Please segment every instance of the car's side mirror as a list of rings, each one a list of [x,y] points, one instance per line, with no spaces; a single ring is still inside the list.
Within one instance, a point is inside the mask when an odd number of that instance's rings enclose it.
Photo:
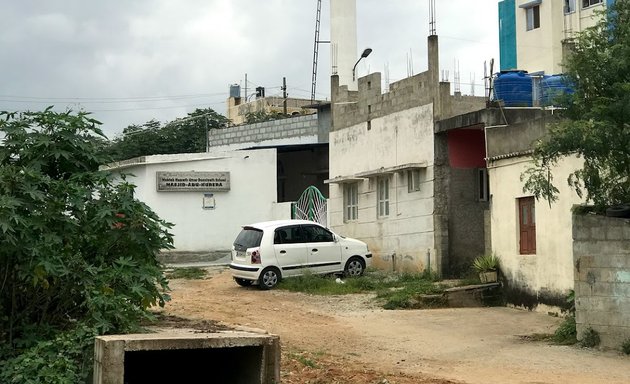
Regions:
[[[337,235],[335,234],[334,233],[333,238],[335,243],[339,242],[339,239]]]

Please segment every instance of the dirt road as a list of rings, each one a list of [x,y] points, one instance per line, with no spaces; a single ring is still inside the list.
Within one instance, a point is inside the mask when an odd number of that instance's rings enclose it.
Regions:
[[[277,290],[261,291],[255,288],[242,288],[233,283],[227,270],[217,270],[206,280],[171,280],[172,301],[166,305],[165,313],[187,318],[215,320],[231,324],[262,329],[280,336],[283,349],[283,383],[451,383],[565,383],[581,384],[630,382],[630,358],[615,352],[603,352],[522,340],[519,336],[552,332],[561,320],[542,314],[507,308],[482,308],[388,311],[378,308],[369,295],[315,296]],[[319,370],[309,367],[312,360]]]

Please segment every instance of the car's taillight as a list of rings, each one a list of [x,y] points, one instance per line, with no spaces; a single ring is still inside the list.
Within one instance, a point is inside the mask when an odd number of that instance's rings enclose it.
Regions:
[[[254,249],[256,250],[251,251],[250,258],[251,256],[251,264],[261,264],[261,260],[260,253],[259,249]]]

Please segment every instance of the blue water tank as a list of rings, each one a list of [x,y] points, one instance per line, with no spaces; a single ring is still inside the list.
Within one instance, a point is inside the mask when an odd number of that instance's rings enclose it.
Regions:
[[[502,71],[495,76],[494,83],[494,96],[495,100],[502,100],[505,106],[512,107],[532,107],[532,77],[525,71]]]
[[[543,106],[558,105],[558,97],[567,94],[573,93],[573,89],[568,79],[564,75],[558,74],[556,75],[544,76],[541,82],[542,95],[541,99],[541,103]]]

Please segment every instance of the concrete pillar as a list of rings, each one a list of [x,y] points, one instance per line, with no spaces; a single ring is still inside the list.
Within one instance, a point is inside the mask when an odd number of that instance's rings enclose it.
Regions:
[[[357,90],[357,82],[353,78],[352,69],[358,58],[357,47],[356,0],[331,0],[330,10],[331,14],[331,75],[339,74],[339,85],[347,85],[349,90]]]
[[[331,132],[335,130],[335,116],[337,105],[336,105],[339,101],[339,75],[331,75],[331,112],[330,117],[331,121],[330,126],[330,130]]]
[[[428,38],[428,69],[431,87],[434,93],[434,121],[438,121],[442,115],[441,94],[439,84],[439,60],[438,35],[430,35]]]

